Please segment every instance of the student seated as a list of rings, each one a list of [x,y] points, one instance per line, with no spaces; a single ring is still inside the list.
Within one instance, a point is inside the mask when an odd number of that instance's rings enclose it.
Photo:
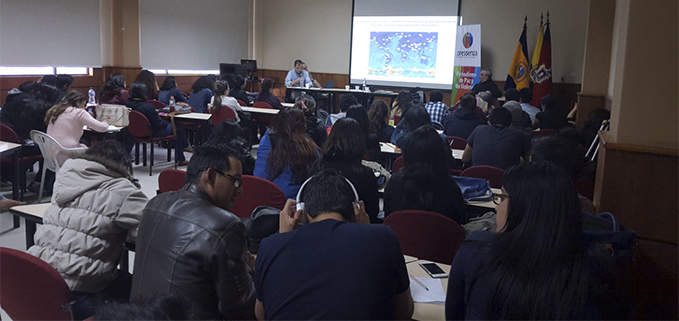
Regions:
[[[154,137],[160,137],[173,134],[172,124],[160,118],[153,105],[147,102],[147,89],[145,84],[141,83],[133,83],[130,87],[130,99],[126,102],[126,106],[145,115],[151,126],[152,133]],[[178,166],[185,166],[189,163],[185,158],[183,151],[188,145],[188,141],[184,127],[181,122],[176,122],[175,156]]]
[[[145,85],[147,90],[146,95],[146,99],[157,100],[158,98],[159,88],[154,73],[148,70],[144,69],[137,76],[134,81],[134,83],[141,83]]]
[[[213,96],[212,88],[214,87],[213,82],[211,82],[208,76],[201,76],[193,83],[189,97],[188,102],[193,108],[195,112],[200,113],[208,113],[208,105],[211,100]]]
[[[353,118],[359,123],[363,139],[365,140],[365,152],[364,159],[372,161],[377,161],[380,155],[381,151],[378,137],[371,130],[370,123],[366,109],[361,104],[357,104],[350,107],[349,108],[346,113],[346,117]]]
[[[466,140],[476,127],[480,125],[485,125],[486,123],[478,117],[476,103],[476,99],[470,95],[464,95],[459,101],[460,108],[455,113],[446,115],[443,121],[444,133],[448,136],[454,136],[462,138]]]
[[[229,147],[236,151],[237,158],[241,161],[244,176],[245,175],[253,175],[255,164],[255,159],[252,155],[251,150],[251,146],[246,137],[240,125],[233,120],[228,119],[223,121],[216,126],[212,128],[210,136],[206,144],[220,145],[224,145]]]
[[[243,85],[245,84],[245,80],[241,75],[237,75],[232,81],[228,81],[230,89],[227,96],[235,98],[244,102],[245,104],[250,105],[250,102],[246,90],[243,89]]]
[[[170,104],[170,98],[174,97],[175,102],[188,102],[185,98],[183,93],[177,87],[176,82],[176,78],[173,76],[166,76],[158,94],[158,100],[167,106],[171,105]]]
[[[278,97],[273,95],[271,91],[274,85],[273,79],[269,78],[264,78],[261,84],[261,88],[259,94],[255,97],[255,102],[261,101],[269,104],[275,109],[282,109],[283,107]]]
[[[404,89],[399,93],[393,103],[392,108],[392,114],[395,116],[403,117],[408,110],[413,99],[412,98],[410,91]]]
[[[558,110],[556,106],[556,102],[550,95],[546,95],[541,99],[541,103],[543,111],[537,113],[535,117],[535,122],[533,123],[533,127],[541,129],[551,129],[558,130],[568,125],[568,121],[565,115]]]
[[[359,201],[350,182],[334,170],[325,170],[311,177],[300,192],[299,200],[304,203],[304,209],[295,210],[297,202],[289,199],[280,215],[279,234],[272,235],[262,240],[255,268],[255,285],[258,293],[255,311],[258,320],[341,320],[410,319],[413,312],[413,303],[409,286],[409,279],[402,252],[396,235],[389,227],[373,224],[360,224],[370,222],[364,210],[363,202]]]
[[[105,83],[99,93],[99,104],[109,104],[124,105],[129,98],[129,93],[126,88],[125,76],[120,73],[111,73],[108,77]]]
[[[431,118],[432,123],[438,123],[439,125],[443,125],[445,116],[448,115],[448,106],[442,102],[443,96],[442,92],[438,90],[433,90],[430,94],[430,101],[424,105]]]
[[[334,128],[323,146],[322,157],[314,167],[314,171],[331,168],[337,170],[355,186],[360,199],[365,202],[365,209],[370,218],[371,223],[377,223],[382,221],[377,218],[379,210],[379,200],[377,180],[372,170],[367,167],[363,166],[361,162],[365,154],[365,141],[362,136],[355,134],[362,131],[360,124],[354,119],[349,117],[345,117],[337,121],[333,126]]]
[[[29,248],[28,252],[53,266],[62,276],[73,293],[75,302],[72,306],[75,320],[81,320],[93,315],[98,304],[106,300],[121,301],[125,302],[129,299],[131,276],[127,272],[117,269],[118,261],[121,256],[125,241],[135,242],[139,222],[147,199],[137,182],[128,171],[131,163],[130,156],[119,142],[111,140],[104,140],[94,144],[82,155],[74,159],[68,159],[59,170],[53,192],[52,204],[46,211],[35,235],[35,245]]]
[[[86,126],[95,131],[100,132],[106,132],[109,126],[107,122],[103,121],[99,121],[92,117],[85,109],[88,97],[82,93],[77,91],[71,91],[56,105],[48,110],[45,119],[48,125],[47,129],[47,133],[65,148],[69,148],[84,147],[85,145],[80,143],[81,136],[83,135],[83,126]],[[69,157],[60,151],[57,157],[61,165]]]
[[[281,189],[287,198],[294,198],[303,182],[310,176],[311,165],[319,158],[319,149],[305,133],[306,127],[306,121],[303,114],[300,110],[285,108],[272,118],[271,126],[262,137],[257,152],[254,175],[271,181]]]
[[[571,177],[565,170],[550,162],[537,162],[518,165],[509,169],[504,177],[502,201],[497,207],[497,232],[477,231],[470,235],[458,250],[451,267],[445,306],[447,320],[496,320],[617,319],[624,318],[616,308],[620,306],[620,286],[613,278],[610,253],[601,247],[587,244],[582,241],[582,216]]]
[[[319,118],[317,115],[316,103],[315,99],[311,96],[304,94],[297,98],[293,107],[294,108],[303,111],[306,121],[306,133],[314,142],[317,146],[322,147],[327,137],[327,130],[323,119]]]
[[[497,167],[505,170],[514,165],[519,164],[522,160],[526,160],[530,149],[530,143],[522,132],[517,129],[510,128],[512,117],[509,111],[502,106],[493,110],[489,117],[490,125],[477,126],[469,137],[468,142],[462,157],[462,161],[474,165],[487,165]]]
[[[336,114],[330,114],[326,121],[326,126],[329,128],[340,118],[346,117],[346,113],[350,106],[358,104],[357,98],[351,93],[347,93],[342,96],[339,103],[340,112]]]
[[[432,125],[429,115],[423,105],[418,101],[414,101],[412,107],[404,115],[402,120],[396,127],[391,138],[391,143],[403,149],[407,138],[410,133],[423,126]],[[446,135],[440,134],[442,141],[447,142]]]
[[[149,300],[161,295],[176,295],[190,302],[194,308],[195,320],[212,319],[254,319],[255,291],[251,275],[250,255],[247,249],[247,240],[243,223],[229,211],[239,195],[243,193],[241,164],[236,156],[236,152],[227,147],[205,144],[195,151],[185,177],[186,185],[178,191],[162,193],[150,200],[143,212],[136,249],[131,297],[134,303]]]
[[[394,131],[394,127],[389,124],[390,110],[387,103],[383,100],[375,100],[371,106],[368,112],[369,119],[372,132],[376,134],[380,142],[389,142]]]
[[[210,98],[210,102],[208,105],[208,110],[213,111],[223,107],[232,109],[235,115],[236,122],[241,122],[238,112],[243,110],[240,105],[235,98],[226,96],[226,94],[229,90],[228,82],[224,81],[216,81],[214,85],[214,96]]]
[[[384,207],[385,217],[396,211],[409,209],[414,210],[425,210],[440,213],[454,220],[461,225],[467,223],[468,219],[462,194],[458,186],[449,174],[450,163],[452,162],[452,155],[448,146],[442,140],[434,128],[430,126],[422,126],[409,135],[403,148],[404,167],[402,171],[393,174],[387,184],[384,194]]]
[[[531,120],[531,124],[535,122],[535,117],[541,110],[535,106],[529,105],[533,97],[533,91],[529,88],[524,88],[520,90],[520,94],[521,98],[520,99],[521,107],[529,116]]]

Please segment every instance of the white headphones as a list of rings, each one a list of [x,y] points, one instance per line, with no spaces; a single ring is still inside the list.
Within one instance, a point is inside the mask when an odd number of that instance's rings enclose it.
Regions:
[[[301,196],[306,184],[311,180],[317,176],[314,175],[306,180],[301,186],[296,197],[296,209],[299,210],[304,210],[305,206],[303,201],[301,201]],[[354,201],[352,202],[355,207],[359,202],[359,197],[356,190],[354,186],[349,180],[342,176],[343,179],[348,183],[352,190],[354,195]]]

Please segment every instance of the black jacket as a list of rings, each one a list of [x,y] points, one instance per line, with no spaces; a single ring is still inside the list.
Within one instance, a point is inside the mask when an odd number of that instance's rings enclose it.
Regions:
[[[479,119],[475,109],[460,108],[453,114],[447,114],[443,121],[444,133],[448,136],[457,136],[466,140],[476,127],[480,125],[486,125],[483,120]]]
[[[207,194],[194,185],[188,184],[178,191],[160,194],[150,201],[144,210],[137,238],[131,300],[135,301],[146,300],[159,295],[170,294],[178,295],[190,301],[196,309],[194,317],[198,319],[254,319],[255,288],[247,262],[249,258],[244,224],[235,215],[212,204]]]
[[[491,80],[487,80],[486,82],[479,83],[475,85],[474,86],[471,91],[475,93],[478,93],[486,91],[490,91],[492,96],[495,98],[501,97],[503,93],[500,90],[495,82]]]
[[[327,137],[327,129],[322,120],[315,116],[306,116],[306,135],[311,138],[318,147],[322,148],[323,145]]]
[[[160,118],[154,107],[146,101],[131,98],[126,101],[126,106],[145,115],[149,121],[151,126],[152,131],[154,136],[157,136],[157,133],[167,128],[168,122]]]

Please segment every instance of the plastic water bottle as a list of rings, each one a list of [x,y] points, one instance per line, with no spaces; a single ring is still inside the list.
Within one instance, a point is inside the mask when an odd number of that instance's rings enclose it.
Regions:
[[[90,88],[88,92],[89,99],[88,97],[88,102],[86,106],[86,111],[92,115],[92,117],[96,118],[96,97],[95,99],[96,94],[92,87],[90,87]]]
[[[393,111],[389,113],[389,117],[388,124],[391,126],[395,126],[395,117]]]
[[[362,84],[362,88],[365,92],[365,89],[367,85],[366,77],[365,79],[364,77]]]
[[[171,96],[169,100],[169,106],[171,107],[175,107],[176,104],[174,96]]]

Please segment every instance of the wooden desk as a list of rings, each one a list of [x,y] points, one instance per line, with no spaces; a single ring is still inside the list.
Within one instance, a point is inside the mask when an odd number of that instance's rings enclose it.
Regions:
[[[12,198],[15,200],[23,200],[23,195],[20,195],[19,191],[19,187],[20,183],[19,176],[21,175],[19,165],[19,161],[22,145],[8,142],[0,141],[0,157],[11,156],[12,162],[12,170],[13,174],[12,183]],[[20,225],[20,221],[18,217],[15,217],[13,223],[13,228],[18,228]]]
[[[33,245],[34,245],[34,235],[36,231],[36,224],[43,224],[43,216],[48,207],[52,204],[50,203],[42,203],[38,204],[23,205],[16,206],[9,209],[9,213],[16,216],[16,218],[21,217],[25,217],[25,233],[26,247],[27,249]]]
[[[275,115],[279,113],[279,109],[260,108],[256,107],[251,107],[241,106],[241,110],[249,112],[254,114],[267,115]]]
[[[190,112],[192,113],[176,114],[174,115],[175,120],[185,121],[190,122],[196,123],[202,125],[201,128],[202,133],[200,134],[201,138],[199,141],[207,141],[210,135],[211,128],[210,121],[212,114],[208,113],[204,113]],[[162,117],[169,117],[167,113],[161,113],[163,112],[157,114]]]
[[[417,320],[445,320],[445,304],[420,303],[414,303],[414,311],[412,319]],[[409,275],[416,277],[430,277],[424,269],[419,264],[423,260],[417,260],[406,264]],[[436,263],[447,273],[449,273],[452,266],[440,263]],[[440,280],[443,287],[444,293],[447,291],[448,278],[441,278]],[[410,282],[410,287],[421,286],[414,282]]]

